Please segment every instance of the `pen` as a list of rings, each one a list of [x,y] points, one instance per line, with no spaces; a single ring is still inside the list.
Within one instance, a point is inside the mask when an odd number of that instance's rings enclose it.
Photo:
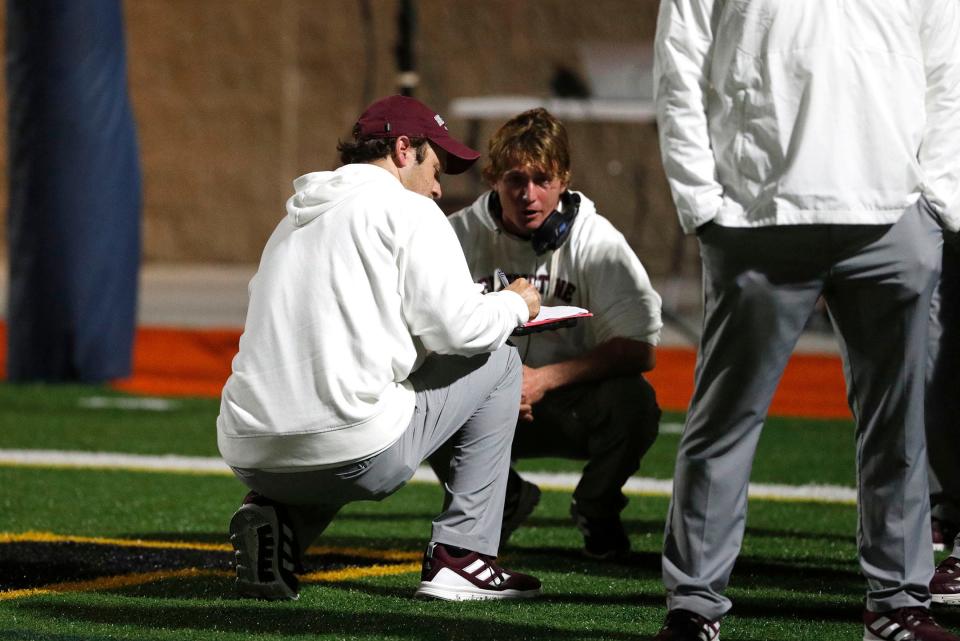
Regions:
[[[495,268],[495,274],[499,280],[503,288],[509,287],[509,282],[503,270],[499,268]]]

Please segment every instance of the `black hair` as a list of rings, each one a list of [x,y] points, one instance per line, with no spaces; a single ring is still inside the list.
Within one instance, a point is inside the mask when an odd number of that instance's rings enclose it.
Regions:
[[[340,155],[340,160],[343,164],[360,163],[366,163],[384,158],[391,154],[397,138],[371,138],[346,142],[338,142],[337,149]],[[416,150],[416,159],[418,163],[422,163],[426,157],[428,141],[426,138],[410,138],[411,144]]]

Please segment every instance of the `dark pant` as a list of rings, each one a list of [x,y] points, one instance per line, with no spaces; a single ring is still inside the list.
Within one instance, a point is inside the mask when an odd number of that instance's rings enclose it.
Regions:
[[[957,390],[960,379],[960,245],[944,244],[943,266],[940,280],[931,309],[931,320],[926,405],[926,432],[928,447],[931,506],[933,516],[960,525],[960,395]],[[954,555],[960,553],[960,544],[954,550]]]
[[[621,377],[569,386],[549,393],[533,407],[534,422],[518,422],[512,453],[514,460],[539,457],[559,457],[586,461],[581,478],[573,494],[579,512],[588,518],[618,515],[627,502],[621,490],[628,478],[638,470],[641,459],[657,437],[661,412],[653,388],[642,375],[631,377]]]

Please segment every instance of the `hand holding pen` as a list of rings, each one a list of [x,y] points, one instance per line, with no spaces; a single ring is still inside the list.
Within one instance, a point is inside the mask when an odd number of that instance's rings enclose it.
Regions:
[[[528,307],[529,315],[529,319],[533,319],[539,314],[540,308],[540,295],[538,290],[524,278],[519,278],[510,283],[505,274],[500,268],[495,268],[495,274],[501,284],[501,290],[505,289],[518,294],[523,298]]]
[[[504,271],[499,268],[495,268],[495,274],[499,281],[501,285],[501,289],[506,289],[510,284]]]

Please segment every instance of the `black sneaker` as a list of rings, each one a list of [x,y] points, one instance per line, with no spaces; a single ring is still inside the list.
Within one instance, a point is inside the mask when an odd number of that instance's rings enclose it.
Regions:
[[[931,524],[932,542],[933,550],[939,552],[945,550],[948,545],[952,546],[955,538],[958,532],[957,524],[931,516]]]
[[[272,600],[296,600],[299,596],[298,590],[299,582],[294,573],[299,570],[299,552],[292,527],[288,523],[283,507],[251,491],[230,521],[230,539],[235,551],[236,589],[241,596]]]
[[[720,620],[710,620],[691,611],[680,609],[668,611],[664,624],[658,633],[652,641],[719,641]]]
[[[522,599],[540,596],[541,583],[535,577],[499,567],[493,558],[474,552],[468,552],[463,556],[453,556],[443,544],[431,542],[428,546],[423,562],[420,586],[414,595],[448,600]]]
[[[576,501],[572,501],[570,511],[573,521],[584,537],[584,555],[594,559],[603,560],[609,560],[622,558],[630,552],[630,542],[619,515],[603,517],[588,517],[579,512]]]
[[[511,467],[509,474],[501,531],[499,547],[503,548],[514,531],[525,522],[538,504],[541,496],[541,492],[538,486],[525,480]]]
[[[933,603],[945,604],[960,604],[960,558],[949,556],[938,565],[929,586]]]
[[[897,609],[880,613],[876,613],[865,610],[863,615],[864,625],[863,641],[960,641],[960,637],[954,635],[940,626],[935,622],[928,609],[922,607],[898,608]]]

